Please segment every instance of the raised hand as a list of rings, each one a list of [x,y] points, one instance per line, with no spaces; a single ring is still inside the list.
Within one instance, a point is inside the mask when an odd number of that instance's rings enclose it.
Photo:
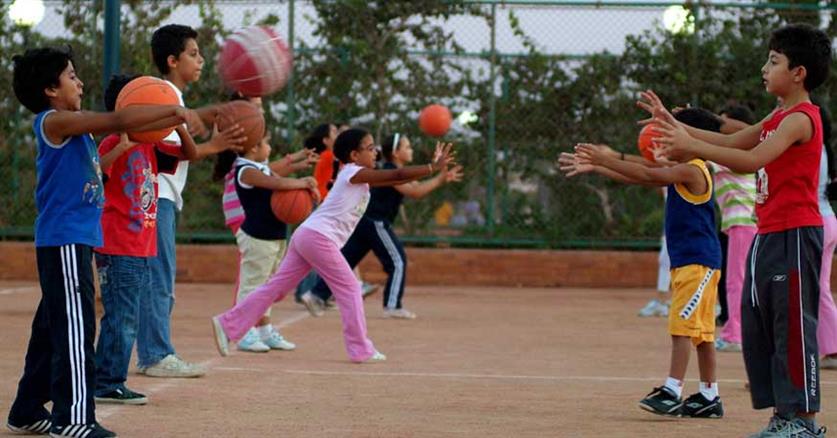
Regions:
[[[654,139],[654,143],[658,146],[659,154],[665,156],[668,160],[682,161],[690,157],[695,155],[693,149],[694,140],[680,123],[674,123],[664,120],[656,120],[657,126],[656,131],[659,135]]]
[[[603,148],[599,145],[584,143],[580,143],[575,146],[576,155],[580,164],[586,164],[599,165],[603,163],[610,155],[607,149]]]
[[[463,174],[463,169],[461,165],[458,165],[453,167],[444,169],[442,172],[444,176],[444,183],[458,182],[462,180]]]
[[[240,127],[237,123],[229,126],[223,131],[219,130],[217,121],[213,127],[212,137],[211,137],[210,141],[218,152],[229,149],[237,153],[243,152],[243,143],[248,139],[244,135],[244,129]]]
[[[640,100],[637,101],[637,105],[641,108],[649,112],[651,117],[641,120],[639,123],[644,125],[655,121],[655,119],[674,120],[673,115],[666,108],[659,97],[651,90],[647,90],[640,93]]]
[[[595,166],[588,163],[582,163],[578,156],[574,154],[562,152],[560,155],[558,160],[559,168],[568,177],[572,177],[580,174],[592,172]]]
[[[319,161],[320,157],[313,149],[302,149],[305,153],[306,165],[306,167],[310,167],[314,165]]]
[[[434,152],[434,159],[430,166],[433,171],[439,171],[445,169],[450,165],[455,165],[455,158],[452,151],[453,143],[443,143],[437,143],[436,152]]]

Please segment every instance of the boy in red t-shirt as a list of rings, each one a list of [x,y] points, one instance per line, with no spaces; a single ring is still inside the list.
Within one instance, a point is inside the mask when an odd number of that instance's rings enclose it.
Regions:
[[[183,141],[182,145],[170,145],[162,143],[146,144],[130,142],[126,134],[107,136],[99,146],[105,193],[105,203],[101,221],[104,245],[96,249],[96,263],[100,278],[104,311],[100,324],[100,333],[96,350],[96,403],[146,404],[147,398],[142,394],[136,393],[125,386],[132,349],[137,334],[140,297],[144,290],[151,287],[151,275],[150,258],[157,255],[157,172],[173,173],[176,169],[179,159],[190,159],[196,156],[195,143],[181,125],[177,130]],[[112,112],[118,92],[136,76],[114,76],[105,94],[106,109]]]
[[[755,409],[774,407],[774,415],[765,429],[753,437],[779,436],[822,437],[826,431],[816,427],[815,415],[820,409],[819,360],[816,338],[818,312],[819,280],[823,243],[822,222],[818,207],[817,188],[823,133],[819,109],[811,103],[809,93],[828,78],[832,52],[830,38],[823,32],[808,25],[795,24],[780,28],[771,35],[767,62],[762,68],[762,79],[767,91],[779,99],[782,105],[759,123],[730,135],[726,135],[697,130],[678,123],[652,91],[644,93],[639,105],[651,112],[660,125],[658,142],[670,158],[697,156],[724,165],[737,172],[757,173],[756,214],[758,218],[758,233],[750,249],[742,303],[743,352],[750,385],[752,402]]]

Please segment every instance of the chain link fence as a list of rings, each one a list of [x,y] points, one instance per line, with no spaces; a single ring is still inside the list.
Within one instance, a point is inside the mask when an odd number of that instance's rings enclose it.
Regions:
[[[436,140],[422,135],[416,123],[419,110],[430,102],[448,105],[457,120],[443,140],[456,142],[458,159],[466,169],[463,182],[442,187],[423,200],[405,202],[398,224],[406,241],[421,244],[522,247],[654,247],[662,234],[663,200],[659,190],[620,185],[595,177],[568,179],[557,173],[556,156],[581,141],[605,143],[622,152],[634,152],[641,113],[634,105],[639,90],[652,87],[670,104],[692,103],[716,111],[731,101],[750,106],[756,114],[767,114],[774,104],[761,86],[760,71],[770,30],[786,22],[805,21],[837,34],[837,5],[829,0],[792,3],[698,2],[685,4],[688,15],[665,11],[678,2],[634,1],[438,1],[410,2],[211,0],[123,0],[120,37],[122,71],[155,75],[148,44],[154,28],[171,23],[187,24],[199,30],[199,44],[207,61],[202,79],[185,93],[189,107],[222,101],[226,95],[215,70],[215,57],[225,36],[237,28],[255,24],[273,25],[295,50],[294,79],[283,91],[265,99],[276,155],[296,150],[309,130],[322,122],[344,122],[369,128],[378,140],[396,131],[413,139],[417,162],[426,161]],[[0,238],[31,238],[36,213],[34,204],[35,152],[31,116],[15,100],[11,87],[11,54],[39,44],[71,44],[75,51],[79,75],[86,82],[84,108],[101,110],[104,17],[102,0],[46,1],[43,19],[15,25],[7,0],[0,9],[0,117]],[[220,183],[211,180],[213,158],[192,165],[179,224],[179,239],[197,241],[232,241],[232,236],[223,226]],[[833,78],[816,94],[821,103],[835,110]]]

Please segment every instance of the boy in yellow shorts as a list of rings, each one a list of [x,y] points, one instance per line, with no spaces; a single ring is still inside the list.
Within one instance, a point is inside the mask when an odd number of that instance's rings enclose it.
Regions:
[[[665,218],[665,235],[671,263],[671,281],[672,301],[669,316],[669,331],[672,341],[672,350],[669,374],[663,385],[656,388],[638,403],[641,409],[660,415],[706,418],[723,418],[723,407],[718,393],[714,345],[715,317],[714,313],[721,263],[721,253],[715,225],[712,178],[704,160],[693,159],[660,167],[651,167],[623,160],[599,146],[588,144],[576,145],[576,154],[563,154],[559,161],[568,176],[591,172],[595,172],[625,183],[667,187]],[[702,109],[690,108],[678,112],[675,117],[684,124],[718,132],[721,122],[712,114]],[[699,391],[683,400],[682,395],[683,385],[692,346],[697,350],[700,378]]]

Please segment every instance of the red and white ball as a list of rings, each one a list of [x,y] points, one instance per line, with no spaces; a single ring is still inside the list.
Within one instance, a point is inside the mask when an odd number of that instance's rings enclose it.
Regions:
[[[291,75],[293,63],[293,56],[286,44],[274,30],[268,27],[256,26],[242,29],[229,37],[222,46],[218,61],[218,68],[221,78],[228,87],[248,97],[266,96],[283,88]]]

